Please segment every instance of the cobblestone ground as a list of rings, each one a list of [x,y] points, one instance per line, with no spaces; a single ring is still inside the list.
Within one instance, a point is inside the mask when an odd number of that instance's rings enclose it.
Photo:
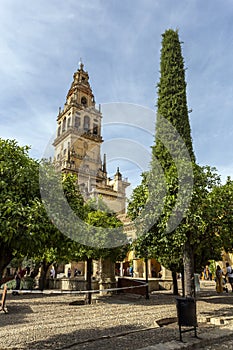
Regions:
[[[39,350],[48,349],[56,350],[67,349],[73,350],[80,349],[94,350],[98,349],[117,350],[139,349],[148,346],[179,339],[178,325],[174,320],[176,316],[176,300],[170,292],[156,292],[146,301],[144,297],[132,296],[120,296],[106,297],[98,303],[90,305],[81,305],[81,297],[72,295],[22,295],[14,296],[7,294],[7,302],[8,314],[0,313],[0,350],[9,349]],[[197,303],[197,310],[199,322],[198,335],[213,330],[216,326],[200,322],[207,317],[233,317],[233,294],[218,295],[213,291],[206,291],[200,293]],[[163,319],[171,320],[172,317],[174,323],[160,327],[156,321]],[[208,345],[207,349],[224,349],[222,342],[220,347],[212,347]],[[184,341],[193,335],[188,333],[183,335]],[[80,305],[70,305],[71,302],[75,302]],[[229,341],[228,350],[233,345]]]
[[[220,342],[216,342],[216,343],[211,345],[207,345],[203,347],[202,346],[198,349],[213,350],[223,350],[227,349],[229,350],[233,350],[233,339],[231,340],[223,340]]]

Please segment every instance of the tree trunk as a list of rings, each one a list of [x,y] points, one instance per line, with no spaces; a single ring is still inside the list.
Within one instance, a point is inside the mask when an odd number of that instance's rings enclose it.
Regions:
[[[182,284],[182,296],[185,297],[185,290],[184,275],[184,267],[182,266],[181,280]]]
[[[87,290],[91,291],[90,290],[92,289],[91,279],[92,273],[92,258],[87,258]],[[87,304],[91,304],[92,293],[91,292],[88,292],[87,295]]]
[[[39,283],[41,285],[39,286],[40,290],[44,290],[47,286],[46,285],[46,277],[50,264],[51,266],[51,261],[50,263],[46,263],[46,261],[43,261],[42,264],[41,275]]]
[[[1,285],[1,280],[4,270],[11,261],[13,258],[12,252],[11,249],[10,249],[3,244],[1,244],[0,247],[0,253],[1,251],[0,258],[0,283]]]
[[[178,295],[178,289],[177,276],[176,271],[172,271],[173,286],[173,295]]]
[[[183,258],[184,268],[184,278],[185,296],[188,297],[192,297],[194,292],[193,287],[194,276],[193,263],[193,253],[189,238],[187,238],[187,240],[184,246]]]

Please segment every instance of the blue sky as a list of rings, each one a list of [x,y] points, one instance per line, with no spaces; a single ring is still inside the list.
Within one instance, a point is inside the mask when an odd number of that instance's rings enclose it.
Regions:
[[[56,118],[59,106],[63,106],[75,70],[81,57],[89,73],[91,85],[97,102],[102,104],[119,103],[136,104],[152,111],[144,118],[150,118],[149,122],[142,120],[142,124],[150,125],[149,133],[132,131],[133,138],[149,151],[149,145],[153,143],[154,126],[154,114],[157,96],[156,88],[159,78],[161,35],[167,28],[178,29],[184,56],[186,72],[188,107],[192,110],[190,121],[194,148],[198,164],[216,166],[223,179],[228,175],[233,175],[232,143],[233,131],[233,82],[233,2],[229,0],[175,0],[91,0],[41,1],[17,0],[2,0],[0,16],[0,75],[1,79],[0,90],[1,99],[0,120],[0,137],[5,138],[14,138],[22,145],[32,145],[31,155],[36,158],[41,157],[48,142],[56,128]],[[127,163],[122,154],[113,163],[114,167],[122,157],[122,170],[131,182],[130,174],[135,174],[135,160]],[[102,130],[106,140],[111,138],[112,129],[107,130]],[[130,113],[126,122],[134,124],[134,116]],[[116,122],[114,115],[106,117],[107,122]],[[145,165],[136,164],[138,174]],[[123,136],[131,134],[130,127]]]

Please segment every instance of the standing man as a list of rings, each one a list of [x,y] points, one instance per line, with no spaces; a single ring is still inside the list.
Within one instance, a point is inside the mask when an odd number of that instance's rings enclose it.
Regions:
[[[14,289],[19,290],[20,289],[20,285],[21,279],[20,272],[16,272],[15,276],[16,284],[16,288]]]
[[[225,276],[229,277],[228,278],[228,282],[230,283],[232,291],[233,293],[233,273],[232,268],[227,261],[226,265],[227,271]]]
[[[14,279],[15,277],[16,285],[15,290],[11,293],[14,295],[18,295],[18,293],[19,295],[18,290],[20,290],[20,288],[21,280],[20,273],[21,272],[17,271],[15,273]]]
[[[50,278],[54,279],[56,274],[54,267],[53,265],[50,271]]]
[[[67,277],[70,278],[71,276],[71,270],[72,269],[68,268]]]
[[[129,268],[129,273],[132,278],[133,276],[133,268],[132,264]]]

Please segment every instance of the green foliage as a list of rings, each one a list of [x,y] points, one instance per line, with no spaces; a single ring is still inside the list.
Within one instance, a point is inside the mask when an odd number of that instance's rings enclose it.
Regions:
[[[41,200],[35,201],[31,218],[30,227],[31,234],[34,239],[36,249],[33,258],[37,261],[43,261],[46,266],[54,263],[67,262],[71,260],[81,258],[83,255],[82,245],[68,235],[65,234],[57,228],[57,224],[60,224],[60,227],[69,227],[69,222],[70,216],[68,215],[61,216],[61,213],[65,213],[66,208],[69,207],[74,215],[77,214],[78,220],[82,221],[85,217],[84,201],[78,188],[76,176],[71,174],[58,174],[53,171],[53,167],[49,163],[43,162],[41,170],[47,176],[43,176],[43,180],[40,184],[43,195],[43,202],[46,201],[46,209]],[[62,190],[62,196],[55,191],[56,187],[55,184],[60,185]],[[47,211],[49,211],[50,219],[47,214]],[[67,207],[64,206],[67,200]]]
[[[88,212],[86,221],[89,226],[90,232],[90,240],[94,245],[93,250],[93,258],[97,259],[102,258],[109,258],[113,261],[119,260],[125,258],[128,249],[127,238],[123,230],[123,225],[121,221],[117,218],[116,214],[109,209],[100,197],[98,199],[94,198],[89,200],[86,207],[87,212]],[[116,243],[122,242],[122,244],[114,246],[116,241]],[[96,246],[94,243],[96,242]]]
[[[86,205],[86,212],[90,213],[91,212],[97,211],[108,212],[114,215],[113,213],[104,201],[101,195],[100,194],[97,198],[95,197],[89,199]]]
[[[76,213],[81,220],[84,220],[86,215],[84,203],[84,200],[79,190],[77,183],[77,176],[73,174],[63,174],[62,181],[63,191],[71,209]]]
[[[7,289],[10,290],[15,289],[16,287],[16,283],[15,279],[13,279],[9,281],[4,284],[2,284],[0,288],[3,289],[6,283],[7,286]],[[21,285],[20,286],[21,288]]]
[[[157,107],[158,115],[156,125],[156,145],[154,149],[154,157],[159,156],[160,161],[164,160],[167,165],[171,160],[167,151],[163,144],[159,143],[159,136],[160,128],[162,128],[162,133],[165,133],[163,122],[161,126],[161,116],[170,122],[184,141],[191,157],[192,161],[196,161],[193,150],[191,136],[188,113],[186,94],[186,88],[184,62],[181,50],[181,44],[179,40],[178,32],[170,29],[162,35],[162,42],[160,70],[160,80],[158,84],[158,92]],[[160,164],[164,167],[163,163],[161,161]],[[174,145],[175,141],[176,140],[172,140]]]
[[[59,231],[48,216],[40,197],[39,180],[39,163],[28,156],[28,147],[20,147],[15,140],[0,140],[0,247],[1,251],[0,262],[0,273],[6,267],[13,257],[17,255],[19,257],[29,256],[34,258],[36,262],[41,261],[46,261],[49,263],[56,261],[66,261],[71,257],[74,247],[74,242]],[[85,215],[84,208],[84,201],[75,183],[76,179],[71,175],[65,175],[62,180],[59,175],[55,175],[51,170],[48,165],[44,164],[47,172],[46,183],[41,183],[41,190],[46,192],[47,198],[51,199],[49,204],[54,208],[55,215],[59,215],[59,210],[62,210],[63,202],[52,193],[52,198],[48,190],[58,178],[64,188],[65,197],[69,203],[70,207],[83,219]]]
[[[87,219],[87,223],[90,225],[97,227],[107,228],[122,227],[122,224],[120,220],[116,218],[116,216],[112,213],[105,212],[100,210],[95,210],[97,211],[90,211],[88,214]]]
[[[6,140],[0,139],[0,249],[1,253],[0,260],[0,275],[3,269],[18,252],[25,254],[30,250],[33,243],[28,228],[31,211],[31,207],[35,199],[39,197],[38,172],[38,162],[31,159],[28,155],[29,146],[20,147],[15,140]]]
[[[32,290],[35,286],[35,280],[32,278],[28,276],[27,276],[22,279],[21,278],[20,285],[20,289],[25,289]],[[8,291],[9,290],[12,290],[16,288],[16,280],[14,279],[11,280],[1,285],[0,289],[3,289],[6,283]]]
[[[214,232],[216,239],[221,240],[222,249],[223,247],[226,252],[233,252],[233,239],[232,235],[233,227],[233,182],[229,176],[225,184],[221,185],[215,186],[209,195],[208,199],[209,199],[208,225],[208,229]]]
[[[141,176],[142,177],[141,184],[139,185],[134,189],[130,199],[128,202],[127,213],[131,220],[135,220],[142,212],[145,207],[148,197],[148,173],[144,172]]]
[[[192,246],[195,259],[195,266],[198,271],[207,263],[209,259],[219,259],[223,244],[220,238],[220,234],[216,236],[216,229],[217,225],[213,224],[214,208],[210,203],[214,189],[219,189],[219,177],[214,168],[206,167],[201,167],[193,164],[193,168],[195,181],[193,185],[193,196],[184,218],[179,226],[173,232],[166,232],[167,219],[171,217],[172,210],[175,202],[174,196],[164,198],[163,205],[163,211],[156,223],[148,232],[142,235],[140,225],[138,233],[139,237],[132,247],[136,250],[138,256],[144,257],[146,256],[155,258],[164,266],[174,271],[181,271],[182,265],[183,246],[187,239],[187,235],[189,235],[189,239]],[[142,206],[141,202],[136,200],[138,193],[137,188],[133,192],[131,199],[131,210],[127,213],[132,219],[131,213],[139,213]],[[150,202],[149,196],[153,196],[154,192],[148,192],[149,184],[144,184],[145,191],[144,194],[146,203]],[[173,180],[172,176],[173,172],[172,170],[169,183],[169,176],[167,180],[170,187]],[[179,213],[173,212],[174,220]],[[141,215],[140,220],[141,221],[147,218]],[[173,183],[173,188],[175,193],[176,187]],[[153,220],[152,214],[149,220]],[[153,182],[157,183],[155,177]],[[143,187],[139,185],[141,191]],[[151,177],[147,177],[148,181]]]
[[[44,160],[40,165],[28,156],[29,147],[20,147],[15,140],[0,140],[0,248],[1,252],[0,261],[0,274],[14,256],[21,258],[27,256],[33,259],[36,264],[41,263],[46,270],[51,263],[67,262],[73,260],[85,260],[89,258],[111,257],[113,260],[126,253],[126,237],[123,231],[122,224],[115,214],[111,212],[101,199],[91,201],[85,205],[77,184],[77,177],[72,174],[59,174],[55,172],[52,165]],[[114,239],[123,243],[121,247],[105,249],[106,242],[109,247],[114,246]],[[83,234],[83,227],[87,238],[87,245],[79,243],[79,239]],[[39,171],[40,173],[40,184],[39,181]]]

